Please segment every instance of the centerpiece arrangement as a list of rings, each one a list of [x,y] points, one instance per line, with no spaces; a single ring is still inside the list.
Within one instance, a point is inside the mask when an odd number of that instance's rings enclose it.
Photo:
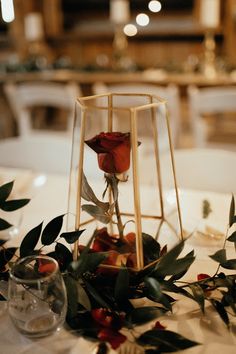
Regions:
[[[46,225],[42,222],[25,235],[19,248],[8,248],[6,241],[1,241],[0,258],[0,276],[2,280],[8,280],[9,270],[18,258],[46,254],[57,261],[66,286],[68,303],[66,318],[66,322],[75,335],[97,342],[97,353],[107,353],[110,348],[117,349],[128,342],[139,351],[149,354],[173,352],[199,345],[196,341],[169,330],[162,323],[162,317],[171,312],[179,297],[186,297],[197,303],[203,314],[207,312],[206,302],[214,308],[227,327],[230,328],[231,320],[236,314],[236,275],[226,275],[221,269],[236,269],[236,259],[228,259],[225,246],[210,257],[218,264],[214,275],[199,274],[195,282],[186,282],[184,277],[195,258],[194,250],[185,255],[177,187],[170,138],[169,149],[176,204],[177,225],[173,223],[173,211],[168,209],[161,179],[161,160],[157,124],[159,123],[156,114],[165,102],[149,95],[143,95],[150,100],[148,104],[121,108],[128,116],[131,129],[124,132],[113,129],[120,112],[113,101],[113,95],[106,95],[98,97],[85,98],[83,102],[93,99],[94,105],[81,105],[79,111],[80,121],[76,121],[75,130],[79,132],[79,153],[75,152],[78,146],[75,133],[72,161],[76,166],[71,170],[70,205],[66,226],[71,227],[71,220],[75,213],[75,224],[71,230],[62,231],[64,215],[57,216]],[[144,145],[142,137],[138,137],[138,121],[144,118],[138,114],[148,107],[150,115],[145,114],[150,120],[154,162],[153,169],[156,174],[156,185],[151,189],[158,206],[157,211],[150,214],[146,212],[140,184],[139,152]],[[24,206],[29,200],[17,201],[11,200],[10,196],[13,186],[13,181],[0,186],[0,208],[7,210]],[[109,123],[106,132],[93,133],[93,124],[89,126],[89,120],[97,110],[108,113],[104,120]],[[236,235],[234,228],[236,224],[235,204],[233,196],[230,208],[228,232],[224,241],[236,243]],[[33,269],[35,274],[51,274],[52,270],[48,264],[41,263]],[[58,298],[48,299],[51,311],[58,313]],[[11,225],[5,221],[0,219],[0,225],[3,230]],[[148,207],[153,211],[155,206],[148,195]],[[101,98],[106,107],[95,104],[96,100]],[[145,324],[149,325],[140,332],[136,328]],[[88,183],[92,172],[93,189]],[[89,127],[89,138],[86,133],[86,127]],[[168,129],[168,117],[164,115]],[[131,189],[133,198],[128,197]],[[169,245],[169,239],[175,240]],[[131,165],[132,173],[128,173]]]

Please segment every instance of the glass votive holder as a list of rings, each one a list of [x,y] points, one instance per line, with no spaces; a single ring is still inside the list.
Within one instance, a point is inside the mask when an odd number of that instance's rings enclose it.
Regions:
[[[12,267],[10,271],[8,290],[8,311],[11,319],[16,328],[23,334],[29,337],[42,337],[51,334],[60,328],[64,322],[67,309],[67,298],[65,285],[57,262],[51,257],[40,255],[33,255],[18,260]]]

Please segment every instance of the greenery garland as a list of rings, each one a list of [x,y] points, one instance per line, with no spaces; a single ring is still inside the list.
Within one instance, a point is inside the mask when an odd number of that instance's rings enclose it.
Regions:
[[[180,281],[196,258],[193,251],[180,258],[184,245],[184,240],[167,252],[159,246],[158,242],[143,235],[146,244],[153,256],[159,259],[158,263],[138,272],[132,272],[124,266],[118,271],[109,271],[99,266],[108,257],[107,252],[91,252],[91,246],[95,237],[94,235],[81,253],[77,261],[73,261],[71,250],[60,241],[65,240],[69,246],[78,240],[83,231],[61,232],[64,215],[57,216],[45,226],[41,223],[27,233],[23,239],[19,248],[13,247],[9,248],[5,246],[6,241],[0,239],[0,280],[8,281],[9,269],[17,257],[23,257],[34,254],[47,254],[57,260],[65,282],[68,296],[68,308],[66,321],[73,332],[90,340],[98,341],[97,353],[107,353],[110,346],[116,350],[122,343],[129,340],[121,329],[127,328],[133,335],[132,341],[147,354],[174,352],[200,344],[168,330],[158,321],[154,324],[152,329],[146,331],[140,335],[135,335],[134,327],[156,320],[162,315],[172,311],[172,307],[175,302],[174,294],[179,294],[196,302],[204,315],[205,309],[205,304],[209,302],[229,329],[231,324],[230,317],[236,315],[236,274],[226,275],[220,268],[236,270],[236,259],[228,259],[225,246],[226,241],[233,243],[236,249],[236,231],[233,231],[236,221],[234,196],[232,196],[230,208],[228,230],[223,248],[209,257],[218,263],[217,270],[213,276],[200,274],[196,282],[186,282]],[[10,196],[14,182],[10,182],[0,186],[0,210],[11,211],[21,208],[28,203],[30,199],[10,200]],[[133,299],[146,298],[157,304],[153,306],[134,307]],[[0,218],[0,230],[4,230],[12,226],[6,221]],[[47,247],[54,245],[54,250],[48,253],[44,251]],[[6,300],[2,294],[0,300]],[[43,244],[39,249],[38,243]]]

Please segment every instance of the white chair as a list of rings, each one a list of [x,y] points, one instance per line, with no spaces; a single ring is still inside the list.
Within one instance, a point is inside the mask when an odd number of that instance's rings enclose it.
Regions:
[[[216,192],[223,193],[236,193],[236,152],[218,149],[202,148],[194,148],[192,149],[178,149],[174,151],[174,159],[175,163],[178,187],[182,188]],[[163,180],[167,186],[172,182],[172,175],[170,174],[169,163],[170,165],[169,156],[163,154],[162,158]]]
[[[194,140],[194,146],[199,147],[209,146],[216,147],[224,147],[236,149],[236,91],[236,87],[216,87],[198,88],[195,86],[188,86],[188,94],[189,114]],[[229,134],[228,136],[228,140],[216,142],[216,135],[223,138],[225,129],[227,129],[227,123],[228,125],[228,131],[234,139],[229,142]],[[215,123],[213,132],[211,134],[209,122],[213,120]],[[214,141],[210,141],[210,135]],[[235,135],[232,136],[233,128]]]
[[[18,131],[19,136],[28,136],[38,134],[52,133],[52,130],[47,130],[47,126],[44,130],[40,129],[35,129],[33,126],[33,115],[31,111],[33,107],[51,107],[65,110],[67,114],[66,119],[66,129],[64,133],[71,134],[73,125],[75,102],[77,96],[81,95],[80,87],[74,83],[67,83],[67,84],[48,82],[26,82],[22,83],[6,83],[4,86],[4,90],[17,123]]]
[[[167,106],[169,113],[170,119],[171,133],[173,145],[176,146],[178,145],[178,139],[180,131],[180,104],[179,91],[177,86],[173,84],[166,86],[158,86],[150,84],[128,84],[130,83],[105,84],[100,82],[96,82],[93,86],[93,92],[95,95],[107,93],[144,93],[156,95],[162,98],[167,100]],[[149,128],[144,124],[142,133],[145,137],[145,129]],[[138,103],[136,98],[135,104]],[[116,103],[118,100],[116,98]]]
[[[0,166],[5,167],[30,169],[36,172],[56,173],[69,175],[71,158],[72,144],[72,140],[65,136],[53,135],[40,135],[36,136],[31,136],[24,138],[16,137],[0,140]]]

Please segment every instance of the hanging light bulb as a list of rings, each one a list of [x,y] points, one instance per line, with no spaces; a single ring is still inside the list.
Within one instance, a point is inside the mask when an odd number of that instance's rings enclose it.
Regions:
[[[159,3],[161,2],[156,0],[152,0],[148,3],[148,7],[150,11],[155,12],[155,13],[160,11],[162,7],[161,3]]]
[[[144,13],[141,13],[136,16],[136,21],[138,25],[143,26],[147,26],[149,23],[149,17],[148,15]]]
[[[8,23],[13,21],[15,17],[14,11],[14,7],[13,0],[1,0],[1,5],[2,19],[6,22]]]

